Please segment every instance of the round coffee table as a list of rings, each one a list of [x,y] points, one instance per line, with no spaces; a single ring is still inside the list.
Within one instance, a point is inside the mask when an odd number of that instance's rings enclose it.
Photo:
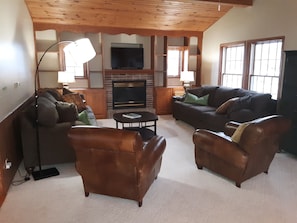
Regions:
[[[158,116],[153,113],[144,111],[140,112],[124,112],[114,113],[113,118],[116,122],[116,128],[120,128],[118,123],[122,123],[122,129],[132,130],[134,131],[138,131],[142,137],[144,141],[146,141],[150,139],[155,135],[157,134],[157,127],[156,123],[158,119]],[[138,118],[129,118],[122,116],[130,113],[132,113],[140,115],[140,117]],[[153,129],[152,131],[150,128],[151,126]]]

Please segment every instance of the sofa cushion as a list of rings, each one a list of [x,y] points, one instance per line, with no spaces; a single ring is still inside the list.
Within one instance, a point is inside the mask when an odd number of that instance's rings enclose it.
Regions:
[[[248,95],[241,97],[233,103],[231,107],[229,108],[228,109],[227,113],[231,113],[242,109],[251,109],[252,111],[251,106],[252,108],[251,100],[252,96],[251,95]]]
[[[259,93],[250,90],[239,88],[238,87],[236,94],[237,97],[242,97],[248,95],[258,94]]]
[[[251,97],[251,99],[252,107],[255,112],[258,113],[262,114],[264,112],[265,114],[265,111],[269,110],[270,105],[271,101],[271,94],[256,94]]]
[[[203,105],[207,105],[208,103],[208,99],[209,95],[205,95],[201,97],[199,97],[195,95],[188,92],[185,97],[184,102],[187,103],[194,104]]]
[[[56,104],[56,108],[59,115],[59,122],[73,122],[78,119],[78,113],[77,108],[75,104],[66,102],[58,101],[54,104]]]
[[[208,105],[202,106],[198,105],[188,104],[190,106],[188,106],[191,110],[195,110],[195,112],[199,113],[197,114],[201,113],[210,112],[215,112],[215,108],[214,108],[210,106],[206,106]],[[197,118],[196,116],[195,118]]]
[[[239,100],[239,97],[236,97],[232,98],[228,100],[221,105],[216,109],[216,113],[219,114],[226,114],[229,108],[238,100]]]
[[[211,129],[211,130],[216,131],[220,131],[225,128],[224,127],[226,123],[227,122],[229,121],[229,117],[225,114],[217,114],[215,110],[211,111],[211,110],[203,112],[199,115],[201,116],[200,119],[199,128]]]
[[[193,88],[188,90],[186,90],[190,93],[195,95],[199,97],[209,94],[210,95],[214,94],[214,93],[218,87],[219,86],[203,86],[201,87]]]
[[[39,95],[41,95],[46,92],[50,93],[55,99],[61,101],[62,99],[62,91],[61,89],[51,88],[42,88],[38,90]]]
[[[40,126],[53,127],[55,126],[58,120],[59,116],[54,103],[53,103],[48,99],[44,97],[39,97],[38,100],[38,122]],[[35,103],[29,107],[27,111],[28,117],[34,122],[36,119],[36,114]]]
[[[237,89],[225,87],[218,87],[215,92],[211,98],[210,96],[209,105],[213,106],[217,108],[218,107],[228,100],[232,98],[237,97]]]
[[[189,89],[186,91],[186,94],[189,93],[196,95],[197,97],[201,97],[203,94],[203,88],[201,87],[197,88]]]
[[[250,121],[259,117],[257,114],[250,109],[241,109],[241,110],[234,112],[229,113],[227,114],[230,120],[235,121],[240,123],[248,121]]]
[[[70,93],[72,94],[67,94],[62,96],[63,100],[64,101],[69,103],[73,103],[77,106],[78,112],[80,112],[86,109],[86,106],[82,99],[78,93]]]
[[[47,91],[43,92],[39,97],[44,97],[51,101],[53,103],[55,103],[57,100],[52,94]]]

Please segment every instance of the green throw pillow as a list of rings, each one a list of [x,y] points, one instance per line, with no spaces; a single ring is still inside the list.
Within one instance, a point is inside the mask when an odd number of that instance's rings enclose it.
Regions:
[[[87,114],[86,110],[83,111],[78,114],[78,120],[82,122],[87,125],[90,125],[90,122],[88,118],[88,114]]]
[[[185,97],[185,98],[184,102],[187,103],[193,104],[204,105],[208,105],[208,100],[209,94],[205,95],[201,97],[197,97],[196,95],[189,93],[187,93]]]

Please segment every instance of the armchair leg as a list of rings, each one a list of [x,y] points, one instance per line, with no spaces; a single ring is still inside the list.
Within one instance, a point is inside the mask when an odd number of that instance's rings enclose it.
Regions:
[[[237,182],[235,183],[236,185],[236,187],[241,188],[241,183]]]
[[[86,186],[84,180],[83,181],[83,185],[84,189],[85,197],[88,197],[89,196],[89,192],[87,191]]]
[[[203,169],[203,166],[199,165],[200,164],[196,163],[197,168],[201,170]]]
[[[138,202],[138,206],[141,207],[142,207],[142,200]]]

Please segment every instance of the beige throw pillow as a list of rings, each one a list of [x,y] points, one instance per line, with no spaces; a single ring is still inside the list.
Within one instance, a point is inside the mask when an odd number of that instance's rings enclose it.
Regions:
[[[219,114],[226,114],[229,107],[231,107],[235,101],[236,101],[240,98],[238,97],[234,97],[236,98],[232,98],[228,100],[221,105],[216,109],[216,113]]]
[[[241,138],[242,133],[244,132],[245,128],[249,126],[251,124],[248,122],[244,123],[243,123],[239,125],[231,137],[232,141],[238,143],[239,143],[239,142]]]

